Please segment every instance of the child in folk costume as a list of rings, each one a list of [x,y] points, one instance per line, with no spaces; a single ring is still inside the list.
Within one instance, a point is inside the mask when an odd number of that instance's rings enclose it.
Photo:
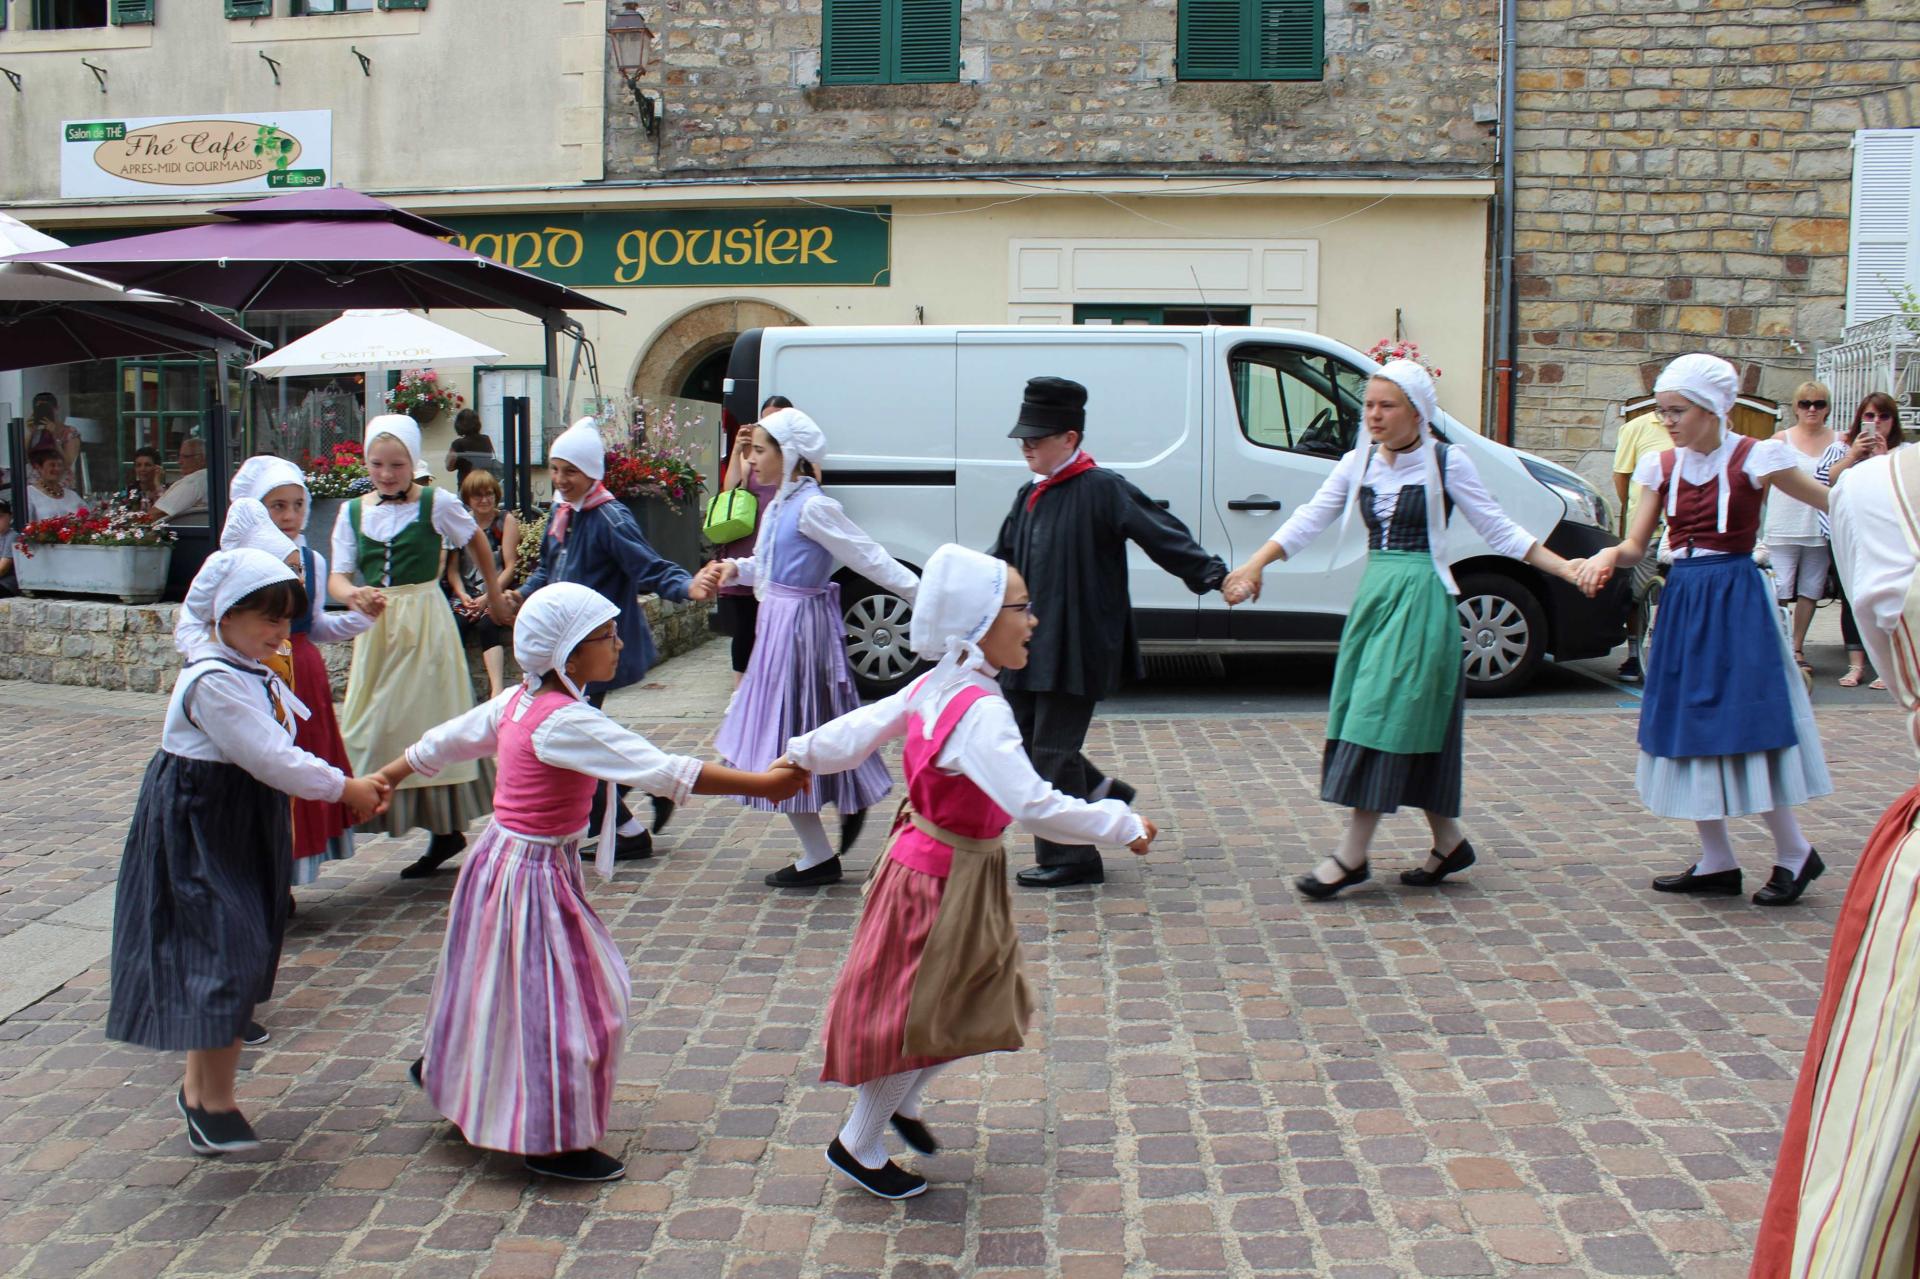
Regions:
[[[1825,868],[1795,820],[1791,807],[1833,790],[1809,699],[1762,570],[1751,559],[1769,486],[1824,511],[1828,490],[1798,466],[1792,446],[1781,438],[1759,441],[1730,432],[1727,421],[1738,391],[1738,373],[1729,362],[1707,354],[1688,354],[1670,362],[1655,383],[1656,403],[1677,447],[1641,460],[1633,483],[1649,491],[1623,541],[1592,556],[1584,575],[1591,586],[1639,559],[1663,510],[1673,562],[1660,602],[1658,642],[1648,666],[1639,724],[1637,783],[1642,802],[1656,815],[1695,821],[1702,851],[1688,870],[1653,880],[1661,892],[1739,895],[1743,877],[1730,845],[1727,817],[1760,814],[1774,837],[1776,866],[1752,901],[1767,906],[1791,905]]]
[[[1405,804],[1424,810],[1434,842],[1425,864],[1400,872],[1402,884],[1432,886],[1474,864],[1475,853],[1458,821],[1461,810],[1464,670],[1445,530],[1456,508],[1493,550],[1572,582],[1580,566],[1557,555],[1507,517],[1487,493],[1470,458],[1439,435],[1437,394],[1431,376],[1418,364],[1400,359],[1383,366],[1368,382],[1364,410],[1368,442],[1346,453],[1309,503],[1301,508],[1222,585],[1230,605],[1257,598],[1264,567],[1297,554],[1339,517],[1343,528],[1357,511],[1368,531],[1368,563],[1343,631],[1335,673],[1322,770],[1321,798],[1353,810],[1339,849],[1295,882],[1301,893],[1319,900],[1370,878],[1369,849],[1381,816]]]
[[[230,490],[234,502],[252,498],[263,505],[276,528],[298,545],[298,560],[294,567],[309,598],[309,611],[293,621],[290,642],[292,665],[291,686],[311,713],[299,722],[296,744],[353,776],[334,710],[329,673],[317,645],[350,641],[374,625],[386,606],[385,596],[376,590],[365,594],[358,609],[330,612],[325,609],[325,587],[330,577],[327,559],[308,544],[305,535],[311,503],[301,469],[279,457],[259,456],[248,459],[235,474]],[[352,820],[342,806],[295,799],[293,809],[294,885],[315,883],[323,863],[353,856]]]
[[[721,756],[736,767],[762,769],[780,756],[788,741],[860,706],[846,656],[838,586],[830,579],[836,560],[911,603],[919,580],[848,519],[839,503],[821,493],[818,476],[827,451],[827,440],[816,422],[795,408],[770,413],[754,427],[752,466],[760,483],[781,485],[772,503],[762,512],[753,556],[710,564],[701,572],[702,583],[716,589],[735,581],[752,586],[759,604],[754,650],[745,677],[732,698],[715,745]],[[793,865],[765,876],[772,887],[813,887],[837,882],[843,877],[840,858],[857,837],[866,809],[889,793],[892,783],[884,763],[875,756],[847,770],[816,778],[810,792],[778,805],[750,798],[748,806],[787,814],[803,846]],[[818,812],[831,803],[841,815],[841,835],[838,853],[829,841]]]
[[[365,461],[376,490],[343,505],[332,533],[331,597],[357,611],[372,611],[377,597],[385,597],[385,609],[372,627],[356,637],[340,728],[351,764],[361,774],[377,769],[430,729],[472,708],[472,688],[456,625],[439,584],[446,542],[465,548],[482,573],[490,614],[503,625],[511,617],[488,542],[456,495],[415,482],[420,460],[419,428],[411,416],[379,415],[366,424]],[[418,826],[433,833],[425,854],[401,872],[403,879],[428,875],[465,847],[465,826],[491,809],[491,763],[483,760],[457,764],[429,783],[415,778],[396,795],[377,829],[397,837]]]
[[[1074,843],[1125,844],[1144,855],[1158,831],[1117,799],[1091,802],[1063,795],[1035,773],[996,678],[999,670],[1023,667],[1035,623],[1025,582],[1009,564],[977,552],[947,544],[930,556],[911,625],[911,646],[922,655],[942,655],[934,670],[907,690],[842,717],[788,744],[786,759],[818,775],[840,772],[868,759],[883,742],[904,737],[909,797],[870,884],[850,954],[836,984],[828,1012],[823,1077],[858,1089],[852,1115],[827,1150],[828,1162],[872,1194],[896,1200],[924,1192],[926,1180],[891,1163],[882,1138],[889,1122],[922,1154],[938,1148],[919,1116],[923,1090],[942,1065],[957,1058],[1020,1048],[1032,1005],[1006,883],[1004,830],[1015,819],[1039,835]]]
[[[391,786],[498,752],[499,767],[492,821],[461,868],[449,909],[449,926],[429,1007],[424,1052],[411,1071],[436,1107],[476,1146],[521,1154],[535,1173],[573,1180],[612,1180],[624,1174],[621,1161],[592,1148],[605,1133],[626,1029],[630,988],[626,960],[589,903],[579,855],[596,786],[604,780],[684,801],[689,794],[751,794],[778,800],[799,792],[808,778],[790,766],[752,774],[664,753],[585,702],[584,686],[611,678],[621,650],[615,603],[576,583],[555,583],[530,596],[518,616],[513,643],[526,683],[430,731],[380,772]],[[602,878],[612,878],[615,850],[607,832],[615,820],[606,810],[595,864]]]
[[[1888,1279],[1920,1271],[1920,1191],[1910,1174],[1920,1147],[1920,1053],[1912,1044],[1913,1011],[1920,997],[1920,786],[1913,786],[1888,807],[1870,837],[1851,878],[1838,919],[1821,995],[1788,1118],[1750,1272],[1752,1279]],[[1907,717],[1909,745],[1920,746],[1920,450],[1860,460],[1831,489],[1833,557],[1857,614],[1861,639]]]
[[[270,552],[249,548],[215,553],[195,578],[186,603],[206,623],[175,683],[158,751],[147,769],[120,865],[115,906],[108,1038],[187,1055],[185,1080],[176,1098],[193,1150],[205,1156],[255,1148],[259,1142],[237,1105],[233,1089],[242,1036],[255,1006],[271,993],[286,921],[291,867],[289,795],[345,804],[360,814],[374,813],[385,801],[384,782],[352,778],[293,744],[294,720],[302,709],[265,663],[285,644],[291,618],[304,614],[308,604],[293,571]]]

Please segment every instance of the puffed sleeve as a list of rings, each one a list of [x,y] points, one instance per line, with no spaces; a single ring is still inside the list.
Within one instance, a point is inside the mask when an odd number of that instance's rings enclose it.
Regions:
[[[1779,472],[1796,469],[1798,465],[1797,452],[1785,438],[1774,437],[1756,443],[1748,453],[1742,469],[1757,488],[1766,477]]]
[[[1298,508],[1269,539],[1280,547],[1286,558],[1291,559],[1328,528],[1348,501],[1359,469],[1364,465],[1365,450],[1356,448],[1343,456],[1306,504]]]
[[[550,766],[584,774],[681,803],[686,802],[703,766],[698,758],[665,754],[642,736],[618,724],[602,712],[582,701],[555,709],[532,735],[535,756]]]
[[[838,502],[823,495],[814,495],[802,509],[799,520],[800,531],[832,552],[835,558],[867,579],[912,603],[916,597],[919,580],[915,574],[897,561],[848,518]]]
[[[295,745],[287,731],[271,713],[260,677],[228,669],[215,669],[196,678],[184,704],[190,721],[227,759],[267,785],[297,798],[325,802],[338,802],[346,779],[341,770]]]
[[[431,513],[433,525],[450,546],[466,547],[479,532],[478,525],[461,501],[451,493],[435,488]]]
[[[357,539],[351,523],[351,508],[361,500],[355,497],[341,504],[337,512],[335,524],[330,537],[330,547],[333,570],[351,578],[357,571]]]
[[[449,765],[490,756],[497,750],[497,726],[513,700],[524,690],[516,685],[484,703],[431,729],[404,752],[408,763],[420,776],[432,778]]]
[[[908,702],[912,686],[889,697],[863,706],[789,742],[785,756],[811,772],[828,775],[850,770],[862,762],[885,742],[904,736],[910,717]]]
[[[310,624],[309,638],[317,644],[346,642],[371,628],[377,620],[362,613],[350,610],[330,612],[325,608],[325,592],[329,571],[327,558],[314,550],[316,580],[319,584],[319,589],[310,601]]]
[[[963,715],[935,762],[944,770],[961,774],[981,788],[991,800],[1034,834],[1064,844],[1128,845],[1146,833],[1141,819],[1122,801],[1110,799],[1092,803],[1060,793],[1036,773],[1026,753],[1010,708],[1002,697],[979,698]]]

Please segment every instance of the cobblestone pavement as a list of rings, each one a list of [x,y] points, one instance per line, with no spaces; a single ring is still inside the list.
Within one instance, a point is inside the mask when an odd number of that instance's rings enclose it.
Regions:
[[[1103,719],[1090,744],[1164,825],[1163,853],[1115,865],[1105,887],[1014,898],[1041,1007],[1030,1049],[949,1071],[927,1115],[947,1149],[920,1163],[936,1188],[904,1206],[870,1200],[828,1176],[821,1156],[850,1095],[817,1082],[819,1020],[860,903],[856,881],[813,896],[769,894],[757,881],[787,850],[785,827],[716,799],[688,805],[666,835],[664,855],[591,892],[633,964],[636,1007],[609,1144],[629,1159],[628,1181],[595,1189],[530,1183],[514,1159],[467,1149],[407,1082],[453,879],[397,880],[420,841],[372,841],[301,894],[263,1049],[247,1051],[240,1095],[268,1142],[258,1155],[206,1162],[189,1154],[171,1103],[179,1062],[106,1042],[100,905],[158,720],[156,698],[0,684],[0,975],[45,954],[44,930],[90,933],[97,957],[0,1024],[0,1272],[40,1278],[177,1274],[452,1276],[1133,1276],[1182,1274],[1741,1276],[1845,877],[1874,818],[1912,772],[1891,707],[1822,710],[1841,793],[1804,811],[1832,871],[1795,911],[1655,897],[1644,881],[1687,860],[1686,829],[1644,820],[1632,799],[1632,720],[1628,712],[1542,713],[1478,706],[1468,722],[1468,823],[1483,861],[1465,881],[1433,893],[1400,888],[1392,872],[1426,847],[1415,817],[1388,820],[1374,884],[1332,904],[1303,903],[1288,884],[1337,833],[1339,813],[1315,799],[1321,719]],[[656,719],[642,724],[668,750],[705,751],[713,721]],[[1766,869],[1759,823],[1735,823],[1750,881]],[[881,847],[877,822],[851,860],[863,870]]]

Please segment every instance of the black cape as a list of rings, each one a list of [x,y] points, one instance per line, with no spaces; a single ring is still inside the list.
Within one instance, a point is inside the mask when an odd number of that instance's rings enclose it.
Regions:
[[[1128,590],[1126,542],[1136,543],[1161,568],[1182,580],[1197,596],[1218,588],[1228,571],[1222,560],[1205,552],[1183,524],[1116,472],[1095,467],[1046,490],[1030,512],[1026,505],[1033,483],[1022,486],[989,554],[1012,564],[1028,582],[1038,625],[1025,669],[1002,672],[1003,688],[1103,698],[1144,674]]]

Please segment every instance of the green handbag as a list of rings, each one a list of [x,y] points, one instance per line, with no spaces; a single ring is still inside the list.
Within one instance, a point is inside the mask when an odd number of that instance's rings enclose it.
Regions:
[[[757,515],[757,502],[750,490],[743,486],[725,490],[715,495],[708,504],[702,531],[705,537],[715,545],[723,545],[741,540],[753,534]]]

